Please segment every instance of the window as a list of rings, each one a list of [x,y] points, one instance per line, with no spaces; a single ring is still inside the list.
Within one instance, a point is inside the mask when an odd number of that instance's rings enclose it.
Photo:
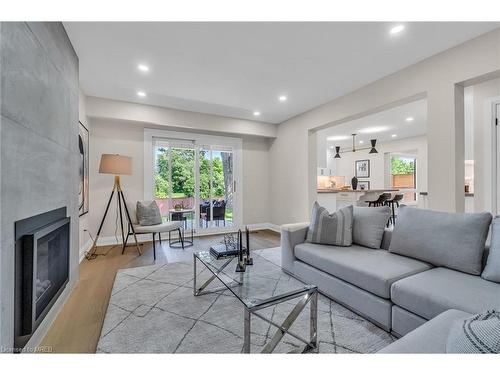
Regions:
[[[416,202],[417,198],[416,181],[417,160],[415,156],[411,155],[391,154],[390,172],[391,176],[391,187],[398,190],[404,194],[403,202],[407,203]]]
[[[177,216],[174,211],[180,208],[193,210],[192,214],[188,214],[187,225],[192,225],[201,230],[217,230],[237,226],[241,221],[241,191],[236,191],[235,187],[240,185],[237,181],[241,179],[241,140],[227,137],[216,137],[186,133],[168,132],[145,129],[145,200],[155,199],[165,221]]]

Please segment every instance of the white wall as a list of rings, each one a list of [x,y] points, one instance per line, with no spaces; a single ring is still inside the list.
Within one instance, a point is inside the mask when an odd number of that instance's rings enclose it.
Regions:
[[[90,148],[90,201],[91,207],[87,224],[88,229],[95,235],[106,206],[113,183],[114,176],[97,173],[101,154],[106,153],[118,153],[133,157],[133,174],[129,176],[122,176],[122,185],[127,201],[134,202],[143,199],[144,195],[144,128],[151,128],[151,126],[136,122],[100,119],[91,119]],[[241,136],[243,144],[243,224],[269,223],[269,142],[266,138],[247,136]],[[115,232],[116,204],[114,199],[101,235],[102,238],[113,236]]]
[[[90,214],[88,213],[79,217],[79,238],[80,260],[84,257],[84,252],[88,250],[91,246],[92,242],[87,232],[83,232],[88,226],[89,218]],[[86,115],[86,96],[80,88],[79,95],[79,121],[89,130],[89,134],[91,134],[90,123]],[[93,209],[91,205],[89,207],[89,211]],[[89,147],[89,153],[90,151],[90,145]]]
[[[419,136],[377,144],[376,148],[378,152],[377,154],[369,154],[367,150],[358,151],[354,153],[350,152],[341,153],[341,159],[335,159],[335,174],[341,176],[346,176],[345,182],[348,186],[354,174],[355,160],[370,160],[370,178],[359,178],[359,180],[366,181],[370,181],[370,189],[379,189],[390,188],[390,182],[386,178],[389,170],[389,166],[385,161],[385,155],[389,153],[405,152],[417,154],[417,187],[418,191],[427,191],[427,138],[424,136]]]
[[[466,81],[485,75],[500,73],[500,28],[386,77],[351,93],[291,119],[279,125],[278,134],[271,147],[271,178],[270,182],[272,222],[278,224],[308,220],[311,203],[316,199],[316,166],[317,152],[314,131],[326,126],[352,119],[421,98],[426,97],[428,108],[427,128],[428,150],[428,207],[439,210],[454,211],[464,211],[463,190],[464,170],[463,86]]]

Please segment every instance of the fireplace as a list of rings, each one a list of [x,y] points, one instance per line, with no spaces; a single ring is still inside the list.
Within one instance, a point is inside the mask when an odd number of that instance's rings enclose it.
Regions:
[[[61,208],[46,213],[22,220],[15,223],[16,239],[16,265],[15,348],[21,350],[40,324],[64,289],[69,279],[70,222],[70,218],[66,216],[66,208]]]

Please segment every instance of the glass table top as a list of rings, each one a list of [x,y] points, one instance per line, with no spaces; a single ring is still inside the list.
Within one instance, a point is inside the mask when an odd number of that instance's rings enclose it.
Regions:
[[[209,251],[201,251],[194,254],[195,258],[201,262],[209,271],[205,270],[201,267],[197,268],[198,287],[213,275],[221,283],[244,304],[249,308],[263,307],[268,306],[301,296],[304,293],[316,289],[315,286],[306,284],[296,279],[288,277],[281,269],[281,267],[252,251],[253,265],[247,265],[244,272],[236,272],[236,268],[238,261],[238,257],[217,259],[211,255]]]

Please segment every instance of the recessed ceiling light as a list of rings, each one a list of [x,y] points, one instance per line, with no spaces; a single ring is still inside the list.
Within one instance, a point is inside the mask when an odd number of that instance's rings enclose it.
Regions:
[[[359,144],[363,144],[365,142],[361,140],[360,139]]]
[[[253,114],[255,116],[260,116],[261,112],[260,114],[260,111],[254,111]]]
[[[405,29],[405,26],[401,24],[396,26],[395,26],[390,29],[390,34],[395,35],[393,34],[397,34],[401,32]]]
[[[280,95],[282,96],[278,96],[280,97],[278,98],[280,102],[285,102],[287,100],[287,96],[285,95]]]
[[[336,141],[345,140],[351,138],[348,136],[330,136],[332,137],[327,137],[327,140],[330,141]]]
[[[139,70],[143,72],[147,72],[149,71],[149,67],[148,66],[143,64],[140,64],[137,66],[138,70]]]
[[[146,93],[143,91],[138,91],[137,94],[137,96],[142,97],[146,97]]]
[[[391,137],[393,138],[397,137],[397,134],[392,134]]]
[[[359,130],[359,133],[366,134],[368,134],[382,132],[389,130],[389,127],[387,126],[376,126],[372,127],[366,128]]]
[[[414,118],[412,117],[408,117],[404,120],[407,122],[411,122],[414,121]]]

